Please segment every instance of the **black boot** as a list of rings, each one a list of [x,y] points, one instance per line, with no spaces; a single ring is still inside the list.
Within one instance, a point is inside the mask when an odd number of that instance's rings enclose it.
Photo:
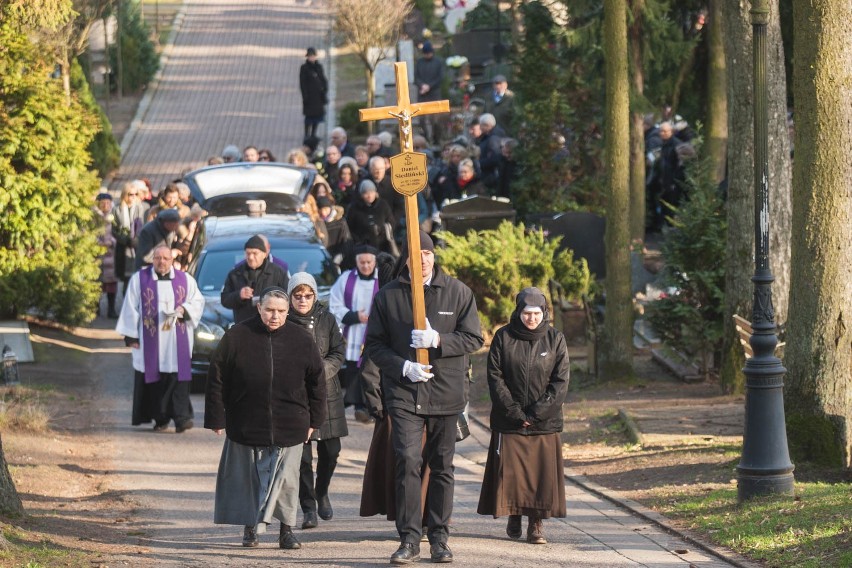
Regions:
[[[246,525],[244,528],[244,533],[242,542],[242,546],[247,547],[257,547],[259,544],[256,530],[256,526],[252,525]]]
[[[280,527],[279,538],[279,547],[283,549],[290,549],[292,550],[301,548],[301,544],[296,538],[292,531],[291,527],[282,523]]]

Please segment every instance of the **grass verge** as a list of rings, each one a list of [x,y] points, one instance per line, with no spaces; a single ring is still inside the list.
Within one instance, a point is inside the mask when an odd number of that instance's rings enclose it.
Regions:
[[[849,513],[852,508],[852,492],[848,483],[800,482],[796,484],[795,498],[777,496],[756,498],[738,505],[736,488],[727,488],[704,494],[674,493],[656,498],[651,504],[653,508],[668,517],[682,523],[690,529],[704,534],[713,541],[754,559],[764,561],[770,566],[795,566],[799,568],[836,568],[852,566],[852,517]]]
[[[6,430],[11,429],[20,431],[39,432],[46,432],[49,428],[50,414],[42,403],[40,390],[20,386],[0,387],[0,430]]]
[[[77,568],[88,568],[92,567],[92,561],[82,552],[71,550],[46,539],[37,540],[33,535],[15,527],[0,524],[6,543],[0,553],[0,565],[7,566],[18,566],[28,568],[35,568],[59,566]]]

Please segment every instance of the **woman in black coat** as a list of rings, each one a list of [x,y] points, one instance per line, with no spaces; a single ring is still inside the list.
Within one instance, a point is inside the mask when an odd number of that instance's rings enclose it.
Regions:
[[[508,515],[507,533],[510,538],[521,538],[521,515],[528,515],[527,543],[546,544],[542,529],[542,519],[566,516],[563,464],[560,433],[563,428],[562,405],[566,397],[569,378],[569,359],[564,335],[549,325],[545,295],[537,288],[526,288],[517,295],[516,308],[508,324],[496,332],[489,352],[487,374],[492,405],[490,420],[492,435],[478,509],[478,514],[498,516]]]
[[[317,60],[317,51],[312,47],[308,47],[306,54],[306,60],[300,68],[300,88],[303,101],[304,127],[304,138],[315,137],[318,124],[324,121],[328,84],[322,66]]]
[[[289,282],[290,308],[287,321],[304,329],[313,336],[323,361],[326,381],[328,416],[324,424],[312,434],[310,441],[315,441],[317,446],[317,458],[316,480],[314,479],[312,443],[304,444],[300,468],[299,500],[304,516],[303,529],[315,528],[318,524],[317,513],[323,520],[330,520],[334,514],[328,495],[330,481],[336,467],[341,448],[340,438],[348,435],[341,385],[338,378],[338,373],[345,357],[344,341],[334,316],[317,299],[317,286],[314,278],[309,273],[300,272],[293,275]]]

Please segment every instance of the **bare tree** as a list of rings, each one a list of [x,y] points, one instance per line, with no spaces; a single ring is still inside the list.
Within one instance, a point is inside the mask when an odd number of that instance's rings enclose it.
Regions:
[[[412,9],[412,3],[406,0],[330,0],[329,4],[335,23],[335,30],[342,36],[364,65],[367,88],[367,107],[373,107],[375,98],[374,79],[375,70],[378,63],[387,57],[386,47],[396,45],[404,21]]]

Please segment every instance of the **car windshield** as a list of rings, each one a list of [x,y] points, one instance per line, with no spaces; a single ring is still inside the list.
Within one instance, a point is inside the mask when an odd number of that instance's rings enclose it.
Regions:
[[[303,271],[309,273],[314,276],[318,286],[330,286],[334,283],[336,276],[333,263],[325,251],[320,248],[303,247],[301,248],[273,250],[273,256],[286,262],[290,274]],[[208,295],[216,295],[220,294],[228,274],[234,266],[245,259],[243,250],[227,250],[223,251],[204,251],[195,277],[202,293]]]

